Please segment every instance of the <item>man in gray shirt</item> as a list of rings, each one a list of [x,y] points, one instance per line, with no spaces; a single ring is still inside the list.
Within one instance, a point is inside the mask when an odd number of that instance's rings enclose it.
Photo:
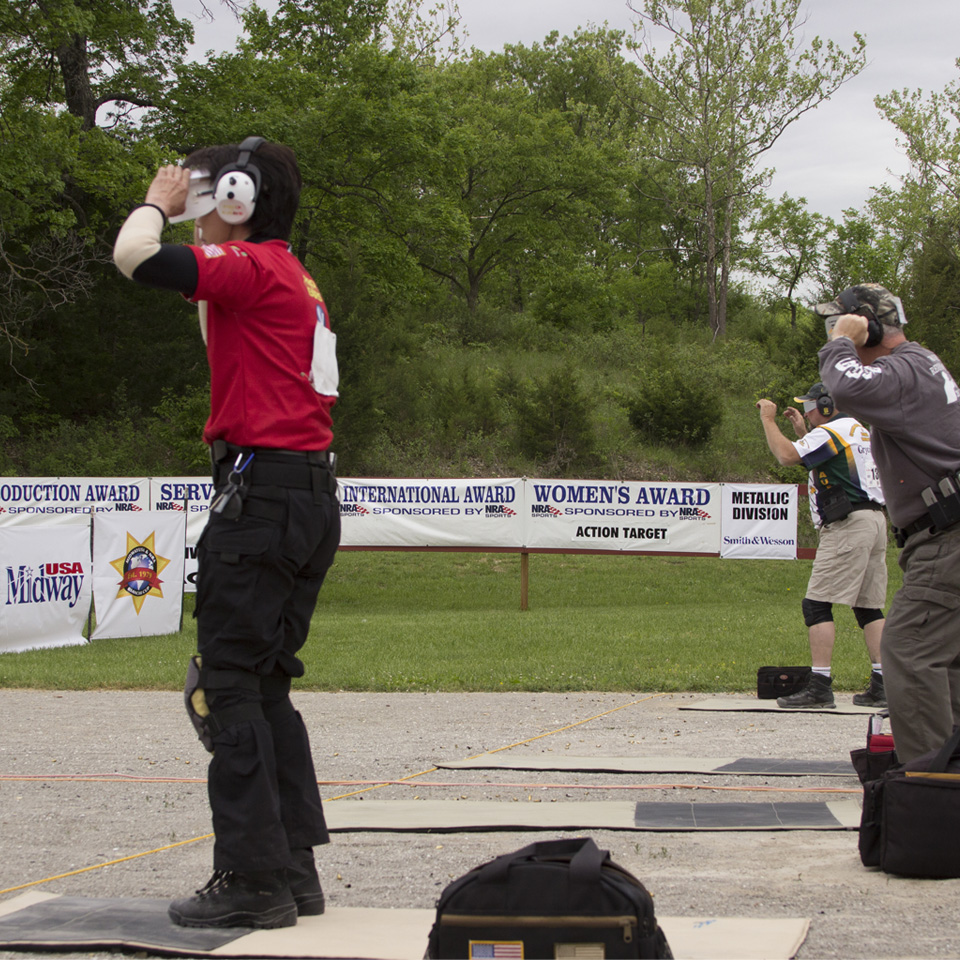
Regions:
[[[819,351],[820,377],[838,406],[871,425],[871,443],[889,515],[902,550],[899,559],[904,584],[896,593],[882,633],[882,660],[893,735],[899,759],[906,762],[942,745],[960,719],[960,497],[957,473],[960,468],[960,388],[937,356],[904,336],[905,319],[900,301],[881,286],[868,283],[846,289],[832,302],[818,305],[814,310],[825,318],[830,340]]]

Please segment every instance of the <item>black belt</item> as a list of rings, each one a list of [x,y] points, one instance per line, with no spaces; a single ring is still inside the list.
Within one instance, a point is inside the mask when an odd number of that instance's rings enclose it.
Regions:
[[[897,544],[902,547],[908,538],[921,531],[933,527],[934,523],[929,513],[924,513],[921,517],[905,527],[895,527],[893,528]]]
[[[851,512],[861,510],[876,510],[881,511],[884,509],[883,505],[872,500],[865,501],[860,501],[851,504]]]
[[[298,451],[269,448],[241,447],[218,440],[211,445],[211,454],[213,461],[213,482],[217,486],[227,483],[240,456],[240,466],[253,453],[252,460],[242,473],[243,487],[268,486],[307,490],[313,490],[316,496],[322,492],[333,493],[337,487],[332,468],[333,456],[327,451]]]

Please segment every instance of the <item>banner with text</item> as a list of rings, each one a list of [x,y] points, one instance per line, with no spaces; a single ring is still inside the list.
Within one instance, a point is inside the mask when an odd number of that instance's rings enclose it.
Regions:
[[[723,484],[721,557],[741,559],[796,559],[798,545],[798,490],[796,485]]]
[[[503,479],[493,480],[339,479],[339,494],[342,529],[341,544],[345,546],[447,546],[518,547],[523,545],[524,518],[521,507],[524,483],[522,479]]]
[[[7,652],[81,644],[85,642],[82,632],[90,607],[92,586],[89,525],[35,524],[27,526],[0,526],[0,569],[3,579],[3,604],[0,619],[0,651]]]
[[[565,481],[528,479],[526,483],[526,527],[525,546],[532,548],[589,549],[619,551],[720,553],[720,484],[657,483],[604,481]]]
[[[186,537],[184,551],[184,591],[196,592],[197,560],[196,545],[208,519],[210,503],[214,487],[211,478],[177,477],[173,478],[155,478],[150,481],[150,509],[184,514],[186,518]]]
[[[93,639],[151,636],[173,633],[179,630],[182,605],[185,528],[185,514],[174,512],[143,512],[133,516],[98,512],[94,517],[93,577],[97,625],[93,633]]]
[[[92,514],[105,512],[134,513],[149,509],[149,481],[145,478],[65,478],[0,478],[0,523],[7,525],[26,523],[88,523]]]

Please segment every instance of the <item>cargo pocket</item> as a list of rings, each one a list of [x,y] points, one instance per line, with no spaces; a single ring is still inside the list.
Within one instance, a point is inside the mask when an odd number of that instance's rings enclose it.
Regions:
[[[243,624],[253,617],[249,610],[257,601],[257,594],[263,569],[274,562],[280,533],[274,525],[256,519],[242,518],[238,522],[211,517],[198,542],[198,575],[194,617],[210,614],[217,617],[220,623],[232,623],[244,633],[254,628],[251,623]]]

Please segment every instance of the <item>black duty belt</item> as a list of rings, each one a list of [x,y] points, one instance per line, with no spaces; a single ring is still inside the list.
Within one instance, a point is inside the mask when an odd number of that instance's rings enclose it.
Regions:
[[[860,501],[851,504],[851,512],[862,510],[874,510],[881,511],[884,509],[883,505],[872,500],[865,501]]]
[[[933,527],[934,523],[929,513],[924,513],[921,517],[905,527],[893,527],[897,544],[902,547],[908,538],[921,531]]]
[[[241,447],[216,440],[211,447],[214,485],[218,486],[227,483],[239,456],[242,462],[253,453],[252,461],[242,473],[243,485],[249,488],[268,486],[307,490],[313,490],[315,494],[322,492],[331,492],[337,488],[333,473],[333,456],[327,451],[297,451],[272,448],[259,448]]]
[[[902,547],[910,537],[919,532],[926,529],[934,529],[938,532],[956,529],[960,524],[955,523],[943,528],[938,528],[929,513],[924,514],[912,523],[902,528],[894,527],[893,530],[897,545]]]

